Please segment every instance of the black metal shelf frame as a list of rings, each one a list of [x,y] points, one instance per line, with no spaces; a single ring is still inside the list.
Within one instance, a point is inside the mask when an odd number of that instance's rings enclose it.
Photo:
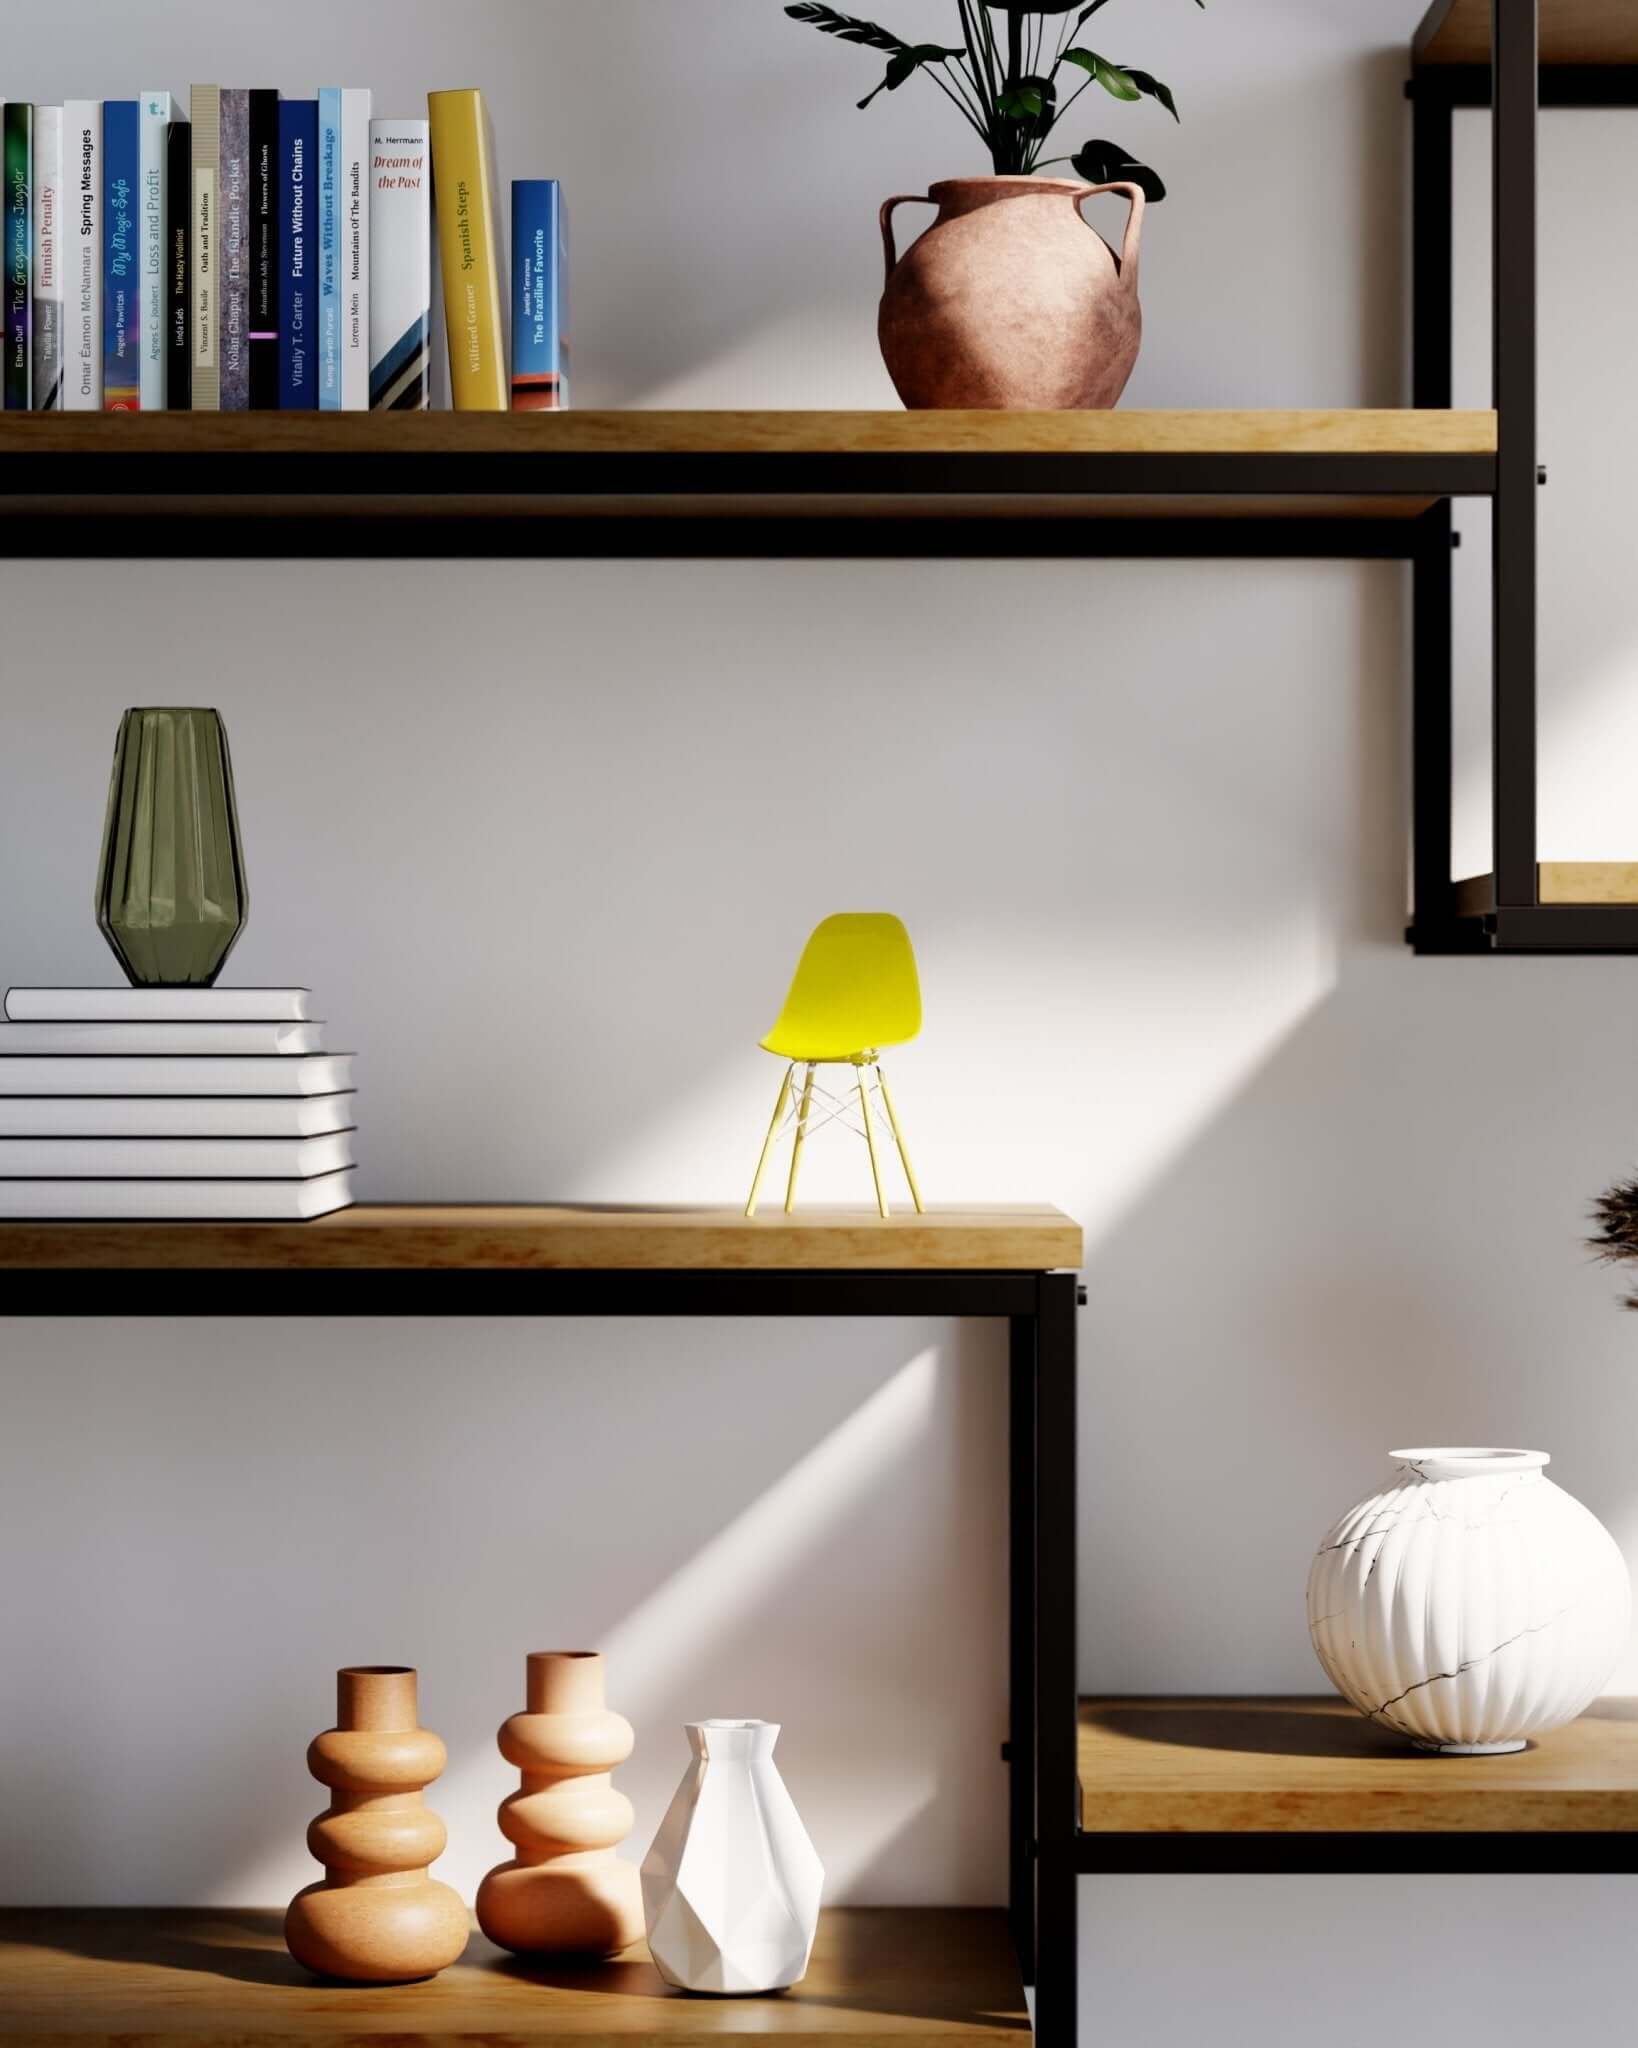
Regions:
[[[1494,0],[1491,67],[1417,62],[1407,90],[1413,107],[1413,405],[1446,409],[1452,404],[1454,207],[1453,132],[1456,109],[1489,107],[1492,113],[1493,385],[1499,440],[1492,532],[1492,909],[1482,917],[1458,916],[1451,873],[1453,784],[1452,569],[1448,506],[1424,517],[1424,545],[1414,556],[1413,911],[1408,937],[1418,953],[1638,951],[1638,906],[1542,906],[1538,892],[1537,682],[1538,636],[1537,491],[1544,479],[1537,450],[1537,110],[1541,107],[1638,107],[1638,66],[1540,66],[1537,0]]]
[[[935,1317],[1003,1320],[1009,1331],[1009,1733],[1000,1755],[1009,1770],[1009,1918],[1022,1981],[1034,1989],[1036,2040],[1047,2048],[1075,2048],[1077,2021],[1077,1883],[1081,1853],[1077,1751],[1076,1422],[1078,1276],[1063,1271],[483,1270],[178,1270],[132,1290],[113,1272],[7,1271],[0,1279],[0,1313],[12,1317],[106,1316],[303,1318],[536,1317]]]
[[[1413,49],[1414,406],[1448,411],[1452,395],[1452,120],[1458,107],[1493,108],[1493,387],[1500,432],[1498,456],[1342,454],[601,454],[544,456],[526,465],[509,455],[178,454],[144,466],[137,484],[127,458],[88,456],[76,467],[74,493],[62,496],[57,458],[13,453],[0,484],[6,551],[17,558],[376,559],[1393,559],[1412,563],[1415,652],[1412,943],[1418,952],[1638,951],[1638,906],[1541,905],[1537,880],[1537,107],[1638,106],[1638,65],[1539,67],[1537,0],[1494,0],[1491,65],[1425,63],[1423,46],[1447,10],[1436,3]],[[1485,916],[1458,915],[1450,873],[1452,781],[1451,498],[1492,498],[1493,906]],[[1432,498],[1421,518],[1282,515],[1259,498]],[[1099,499],[1237,498],[1242,516],[1211,516],[1203,506],[1159,518]],[[1042,516],[1030,498],[1081,500],[1088,516]],[[931,513],[925,500],[963,505],[961,517]],[[123,503],[141,503],[141,517],[100,516]],[[382,499],[416,505],[413,517],[382,510]],[[439,503],[463,497],[490,502],[464,511]]]
[[[207,516],[158,512],[125,521],[95,520],[70,544],[68,519],[38,521],[0,539],[8,559],[57,560],[67,555],[125,561],[332,559],[403,561],[465,560],[778,561],[1204,559],[1415,560],[1418,551],[1417,518],[1289,515],[1043,518],[883,513],[859,520],[825,513],[518,517],[501,515],[360,516],[336,522],[248,513]],[[1487,457],[1451,459],[1493,469]],[[1460,495],[1488,495],[1488,484],[1461,490]]]

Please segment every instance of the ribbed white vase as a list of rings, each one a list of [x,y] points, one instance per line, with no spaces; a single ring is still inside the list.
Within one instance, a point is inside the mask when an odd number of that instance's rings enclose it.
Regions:
[[[1394,1451],[1401,1471],[1393,1486],[1360,1502],[1330,1529],[1309,1570],[1307,1601],[1311,1640],[1328,1678],[1361,1713],[1424,1748],[1459,1754],[1507,1753],[1578,1716],[1601,1691],[1627,1644],[1631,1618],[1630,1578],[1612,1536],[1587,1509],[1545,1477],[1548,1454],[1528,1450],[1455,1448]]]

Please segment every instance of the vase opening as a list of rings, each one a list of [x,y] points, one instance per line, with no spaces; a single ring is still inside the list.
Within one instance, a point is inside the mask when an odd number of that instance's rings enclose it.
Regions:
[[[771,1755],[781,1730],[779,1724],[753,1719],[711,1718],[688,1726],[686,1732],[696,1755],[705,1759],[747,1758]]]
[[[382,1733],[413,1731],[418,1725],[418,1674],[413,1667],[377,1666],[373,1667],[345,1667],[337,1671],[337,1727],[346,1730]]]
[[[1054,195],[1082,195],[1093,189],[1080,179],[1047,178],[1029,174],[994,173],[937,181],[928,186],[928,197],[936,202],[945,194],[963,194],[982,188],[1001,188],[1002,192],[1023,192]]]
[[[1550,1462],[1550,1454],[1527,1449],[1472,1446],[1393,1449],[1388,1455],[1424,1480],[1437,1481],[1538,1473]]]
[[[600,1711],[604,1704],[604,1664],[601,1652],[586,1650],[549,1650],[526,1654],[526,1708],[530,1713],[567,1714]]]

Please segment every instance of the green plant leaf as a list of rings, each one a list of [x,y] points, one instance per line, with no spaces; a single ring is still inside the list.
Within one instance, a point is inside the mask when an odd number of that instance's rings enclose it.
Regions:
[[[1132,158],[1115,143],[1105,140],[1094,140],[1088,142],[1070,161],[1086,183],[1098,185],[1120,182],[1137,184],[1151,203],[1157,203],[1166,197],[1166,187],[1155,172]]]
[[[966,55],[965,49],[925,44],[902,48],[890,59],[883,82],[857,104],[862,111],[884,91],[896,91],[924,65],[935,64]]]
[[[1033,75],[1022,79],[1002,94],[997,103],[997,111],[1003,115],[1020,120],[1038,121],[1044,116],[1050,116],[1056,105],[1057,87],[1050,78]]]
[[[876,24],[843,14],[829,6],[813,4],[813,0],[796,0],[796,4],[787,5],[784,10],[789,17],[839,39],[882,51],[898,53],[910,47],[900,38]]]
[[[1136,102],[1141,96],[1139,88],[1124,70],[1090,49],[1077,47],[1065,51],[1061,62],[1073,64],[1088,72],[1104,90],[1121,101]]]
[[[1141,93],[1154,97],[1172,116],[1175,121],[1181,121],[1171,89],[1148,72],[1133,66],[1121,65],[1119,69]]]

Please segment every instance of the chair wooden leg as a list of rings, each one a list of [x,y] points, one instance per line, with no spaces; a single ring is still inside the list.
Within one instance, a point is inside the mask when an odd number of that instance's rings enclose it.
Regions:
[[[856,1068],[859,1099],[880,1215],[885,1219],[890,1213],[883,1186],[872,1120],[868,1100],[868,1089],[863,1066]]]
[[[791,1214],[794,1208],[799,1169],[815,1082],[816,1063],[809,1062],[807,1068],[794,1139],[785,1207],[785,1214]]]
[[[791,1092],[795,1064],[793,1061],[787,1069],[781,1085],[775,1108],[759,1161],[745,1212],[747,1218],[754,1218],[763,1179]]]
[[[883,1069],[878,1062],[875,1071],[892,1132],[901,1159],[917,1215],[925,1212],[918,1185]]]

